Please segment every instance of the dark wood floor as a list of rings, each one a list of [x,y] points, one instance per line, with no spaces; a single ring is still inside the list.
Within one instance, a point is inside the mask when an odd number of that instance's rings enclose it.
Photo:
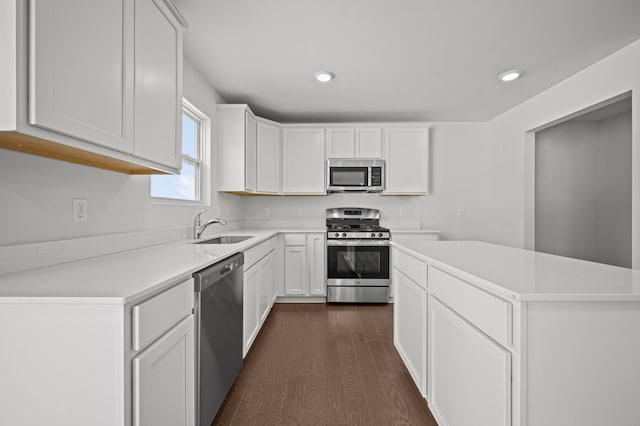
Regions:
[[[243,369],[212,425],[437,425],[411,379],[393,345],[393,305],[276,304],[244,362]]]

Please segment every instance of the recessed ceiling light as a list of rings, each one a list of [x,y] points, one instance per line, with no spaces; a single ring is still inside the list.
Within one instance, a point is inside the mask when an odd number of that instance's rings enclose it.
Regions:
[[[335,76],[332,72],[328,71],[320,70],[321,71],[317,71],[314,75],[317,81],[325,83],[331,81]]]
[[[515,80],[521,76],[522,72],[518,70],[509,70],[499,75],[499,79],[504,82],[507,82]]]

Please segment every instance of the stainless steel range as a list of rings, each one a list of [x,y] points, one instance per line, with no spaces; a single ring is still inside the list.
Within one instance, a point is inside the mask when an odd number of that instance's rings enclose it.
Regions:
[[[390,233],[388,229],[379,226],[380,213],[377,209],[355,208],[334,208],[326,210],[327,242],[327,302],[350,303],[389,303],[390,249],[389,245]]]

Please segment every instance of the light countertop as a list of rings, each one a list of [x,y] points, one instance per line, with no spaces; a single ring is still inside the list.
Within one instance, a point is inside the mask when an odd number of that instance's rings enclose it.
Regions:
[[[482,242],[472,241],[408,241],[391,244],[398,249],[500,296],[512,299],[536,301],[640,301],[640,271],[570,258]]]
[[[281,232],[318,232],[317,229],[305,229],[275,230],[259,229],[261,230],[236,230],[207,235],[202,240],[213,238],[218,235],[250,235],[254,237],[236,244],[213,245],[203,244],[192,244],[193,240],[187,240],[132,250],[20,272],[12,273],[0,276],[0,303],[78,303],[123,304],[140,299],[190,277],[195,272],[237,253],[245,250]]]
[[[440,234],[440,231],[436,230],[420,229],[395,229],[391,228],[391,231],[392,235],[400,234],[404,235],[405,234]]]

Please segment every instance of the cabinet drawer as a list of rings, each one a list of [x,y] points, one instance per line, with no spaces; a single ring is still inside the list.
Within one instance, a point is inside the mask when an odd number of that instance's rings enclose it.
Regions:
[[[190,279],[148,300],[133,307],[132,314],[132,341],[133,349],[137,351],[145,347],[170,329],[181,320],[192,313],[194,305],[194,280]]]
[[[256,245],[244,251],[244,269],[245,271],[252,267],[256,263],[271,251],[271,241],[267,240]]]
[[[285,234],[284,238],[285,242],[285,246],[302,246],[306,245],[306,234]]]
[[[512,308],[511,304],[441,270],[429,266],[429,289],[431,293],[459,314],[496,341],[506,346],[511,345],[512,341]]]
[[[393,251],[393,262],[395,267],[423,288],[427,288],[427,265],[421,261],[399,250],[395,249]]]
[[[277,247],[277,237],[275,236],[271,238],[270,237],[269,242],[270,248],[271,250],[275,250]]]

